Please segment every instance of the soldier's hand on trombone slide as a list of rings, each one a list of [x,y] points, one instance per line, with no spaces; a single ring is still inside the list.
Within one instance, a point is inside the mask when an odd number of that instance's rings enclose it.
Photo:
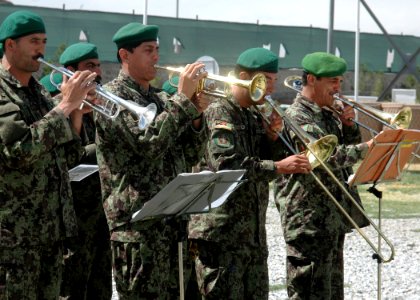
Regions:
[[[344,126],[353,126],[354,124],[353,120],[355,119],[356,115],[355,116],[355,111],[353,107],[345,103],[342,103],[342,105],[339,109],[340,112],[339,117],[341,121]]]
[[[292,155],[280,161],[278,161],[274,162],[276,169],[276,173],[279,174],[290,174],[299,173],[308,174],[311,170],[311,166],[307,157],[303,154],[295,154],[297,155]]]

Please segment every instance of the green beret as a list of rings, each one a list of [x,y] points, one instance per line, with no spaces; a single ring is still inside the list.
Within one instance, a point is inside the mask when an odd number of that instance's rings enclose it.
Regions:
[[[0,27],[0,42],[3,43],[6,39],[11,38],[13,39],[35,33],[44,33],[46,32],[44,23],[41,17],[34,13],[29,11],[21,10],[22,11],[17,11],[7,16],[4,20]]]
[[[97,47],[93,44],[84,42],[73,44],[66,48],[59,58],[59,63],[65,66],[73,65],[85,60],[90,59],[97,59],[98,57]]]
[[[50,74],[47,74],[41,78],[39,82],[45,87],[50,94],[61,92],[57,89],[57,87],[52,84],[50,78]],[[62,74],[57,72],[53,74],[53,81],[57,84],[61,84],[62,82]]]
[[[179,82],[179,76],[173,76],[173,77],[163,83],[165,84],[162,85],[162,89],[167,93],[170,95],[172,95],[176,93],[178,89],[177,90],[177,86]]]
[[[117,47],[120,48],[127,45],[139,44],[146,41],[156,41],[158,33],[158,26],[154,25],[144,25],[140,23],[136,22],[132,22],[120,28],[114,35],[112,40],[116,43]]]
[[[271,73],[278,73],[278,57],[271,51],[264,48],[251,48],[244,51],[238,58],[236,64],[239,66],[252,71],[259,71]]]
[[[3,50],[3,45],[4,44],[0,43],[0,58],[2,58],[4,53]]]
[[[305,56],[302,61],[302,66],[305,71],[318,77],[333,77],[342,75],[346,71],[347,67],[346,61],[343,59],[334,55],[324,52],[315,52]]]

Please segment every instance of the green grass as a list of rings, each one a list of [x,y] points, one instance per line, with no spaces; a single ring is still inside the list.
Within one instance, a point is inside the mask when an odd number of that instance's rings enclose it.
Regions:
[[[403,172],[402,177],[400,181],[379,183],[376,187],[379,191],[382,191],[381,212],[381,217],[394,219],[399,218],[420,218],[420,170],[416,170],[419,168],[411,168]],[[375,218],[378,216],[378,198],[366,190],[373,185],[371,183],[366,185],[359,185],[358,188],[364,206],[369,216]]]

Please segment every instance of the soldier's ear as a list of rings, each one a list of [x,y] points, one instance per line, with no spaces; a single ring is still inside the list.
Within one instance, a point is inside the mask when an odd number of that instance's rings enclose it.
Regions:
[[[124,49],[125,48],[120,48],[118,51],[118,53],[121,59],[121,62],[128,62],[129,53],[128,50]]]

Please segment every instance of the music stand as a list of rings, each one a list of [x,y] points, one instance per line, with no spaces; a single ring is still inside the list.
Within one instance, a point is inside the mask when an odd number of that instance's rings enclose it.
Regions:
[[[378,199],[378,227],[381,231],[381,217],[382,193],[375,188],[376,184],[380,182],[387,182],[401,180],[405,166],[410,164],[415,157],[420,145],[420,130],[409,130],[400,129],[396,130],[386,130],[379,133],[374,139],[374,141],[370,147],[366,156],[355,173],[349,180],[349,186],[373,183],[373,186],[367,190],[374,194]],[[380,258],[377,258],[378,265],[377,272],[377,277],[378,287],[377,291],[379,300],[381,299],[381,280],[382,262]],[[378,250],[380,253],[381,247],[381,237],[378,233]]]
[[[243,177],[245,170],[222,170],[217,172],[205,171],[197,173],[181,173],[169,183],[157,194],[150,200],[145,203],[143,208],[133,214],[131,222],[164,217],[173,216],[177,217],[188,214],[208,213],[211,209],[222,205],[232,192],[244,182]],[[182,245],[182,237],[178,242],[179,277],[180,299],[184,300],[183,254]]]

